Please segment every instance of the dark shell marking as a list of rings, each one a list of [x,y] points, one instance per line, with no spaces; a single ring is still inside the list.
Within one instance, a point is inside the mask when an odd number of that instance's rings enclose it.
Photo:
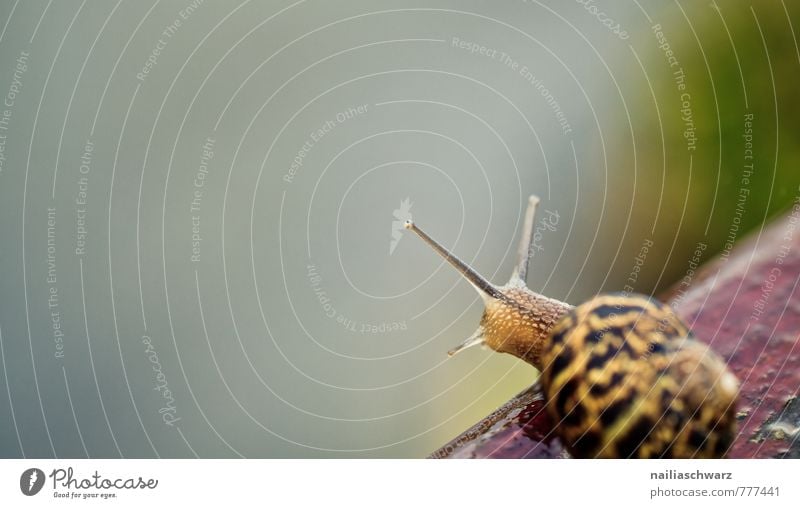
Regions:
[[[576,457],[641,458],[710,458],[723,456],[733,440],[736,428],[735,403],[738,387],[735,379],[726,369],[723,360],[704,345],[694,340],[688,329],[669,307],[646,296],[617,294],[600,295],[573,309],[557,322],[549,334],[549,344],[543,348],[541,381],[550,415],[566,448]]]

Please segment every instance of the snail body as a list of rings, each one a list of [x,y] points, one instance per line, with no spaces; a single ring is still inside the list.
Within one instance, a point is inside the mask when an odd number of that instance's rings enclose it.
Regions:
[[[517,263],[510,281],[504,286],[494,286],[409,221],[404,226],[415,232],[459,271],[478,291],[485,303],[485,309],[477,331],[462,344],[449,352],[451,356],[470,346],[484,345],[495,351],[512,354],[540,370],[540,382],[554,430],[570,454],[579,458],[706,458],[724,457],[736,434],[736,404],[738,381],[720,357],[705,345],[695,339],[689,329],[668,306],[647,296],[621,293],[601,294],[576,307],[541,295],[529,289],[525,283],[530,254],[533,223],[538,198],[531,196],[524,222]]]

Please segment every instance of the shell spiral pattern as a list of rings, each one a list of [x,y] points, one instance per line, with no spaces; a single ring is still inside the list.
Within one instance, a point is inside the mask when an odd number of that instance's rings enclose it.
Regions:
[[[706,346],[696,341],[686,326],[668,306],[645,296],[616,294],[598,296],[568,312],[551,330],[549,345],[543,349],[541,383],[548,401],[547,408],[567,449],[575,457],[660,458],[710,458],[723,456],[735,437],[735,404],[738,383],[727,370],[722,359]]]

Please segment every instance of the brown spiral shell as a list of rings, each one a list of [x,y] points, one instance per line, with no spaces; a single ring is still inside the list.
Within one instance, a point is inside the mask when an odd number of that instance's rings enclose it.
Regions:
[[[724,456],[736,433],[735,404],[739,384],[719,356],[693,338],[687,327],[668,306],[642,295],[602,294],[566,313],[550,331],[548,344],[543,348],[541,382],[547,401],[547,409],[566,448],[576,458],[711,458]]]

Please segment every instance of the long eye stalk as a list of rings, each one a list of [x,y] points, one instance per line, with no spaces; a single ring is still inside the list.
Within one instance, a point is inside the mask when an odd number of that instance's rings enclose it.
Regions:
[[[406,221],[404,225],[406,229],[413,231],[428,244],[448,262],[458,270],[478,291],[484,298],[489,297],[497,299],[503,298],[502,294],[497,288],[484,278],[468,265],[450,252],[445,248],[429,236],[411,221]]]

